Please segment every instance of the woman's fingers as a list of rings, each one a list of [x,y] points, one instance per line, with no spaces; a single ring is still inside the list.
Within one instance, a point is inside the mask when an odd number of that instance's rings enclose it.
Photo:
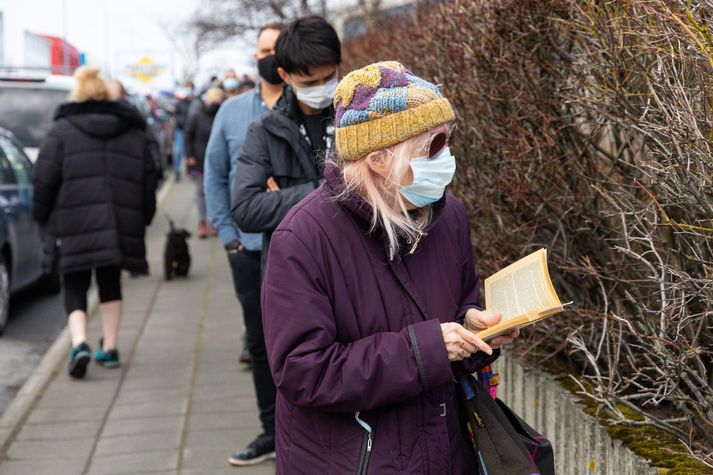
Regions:
[[[483,330],[499,323],[501,319],[501,314],[497,313],[491,314],[487,312],[476,309],[469,309],[466,314],[466,319],[467,327],[473,331]]]
[[[488,354],[488,355],[492,355],[493,351],[491,347],[484,341],[473,333],[467,330],[460,325],[458,331],[462,339],[478,349]]]
[[[518,328],[509,333],[493,338],[490,342],[492,346],[500,347],[499,346],[512,343],[514,339],[518,336],[520,332]]]
[[[477,351],[478,350],[477,346],[466,340],[459,335],[459,340],[458,342],[460,347],[464,350],[471,354]]]
[[[459,361],[470,357],[471,355],[479,350],[491,355],[493,351],[492,347],[476,335],[459,324],[454,322],[441,324],[444,341],[448,355],[449,361]]]

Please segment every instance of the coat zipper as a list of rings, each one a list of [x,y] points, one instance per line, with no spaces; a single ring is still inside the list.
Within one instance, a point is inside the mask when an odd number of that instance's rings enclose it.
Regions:
[[[372,451],[373,435],[373,431],[370,425],[363,420],[359,418],[360,411],[355,412],[355,418],[357,421],[365,430],[362,440],[362,445],[357,470],[357,475],[366,475],[367,473],[370,456]]]

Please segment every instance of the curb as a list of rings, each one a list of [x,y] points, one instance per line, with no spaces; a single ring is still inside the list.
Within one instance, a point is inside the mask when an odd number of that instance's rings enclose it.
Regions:
[[[21,388],[0,418],[0,461],[5,460],[5,454],[39,400],[54,377],[61,369],[62,364],[67,355],[67,349],[70,343],[69,329],[65,326]],[[157,211],[166,199],[175,182],[173,174],[170,174],[168,179],[162,184],[157,196]],[[87,313],[91,317],[98,311],[98,293],[94,289],[89,296]]]

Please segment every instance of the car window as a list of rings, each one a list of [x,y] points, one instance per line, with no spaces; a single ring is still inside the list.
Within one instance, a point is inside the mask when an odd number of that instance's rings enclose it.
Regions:
[[[0,147],[0,185],[12,185],[16,183],[15,177],[10,164],[4,153]]]
[[[67,101],[68,92],[63,90],[25,87],[9,87],[0,85],[0,127],[10,130],[25,147],[39,147],[53,123],[53,117],[56,107],[60,104]]]
[[[30,184],[32,175],[32,165],[28,158],[24,154],[9,138],[0,136],[0,145],[3,150],[16,179],[17,183],[23,185]]]

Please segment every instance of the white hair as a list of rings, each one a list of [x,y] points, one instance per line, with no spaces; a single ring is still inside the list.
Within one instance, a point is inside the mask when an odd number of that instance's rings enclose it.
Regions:
[[[441,125],[431,130],[388,148],[375,152],[360,160],[354,161],[346,161],[335,152],[330,160],[341,172],[346,186],[336,199],[343,199],[353,193],[359,194],[372,208],[371,232],[380,227],[384,230],[389,246],[389,258],[393,259],[400,251],[404,241],[414,249],[424,234],[433,214],[431,206],[409,210],[405,201],[400,192],[401,184],[405,182],[410,172],[410,159],[417,153],[427,154],[432,138],[439,133],[449,133],[449,125]],[[381,160],[387,172],[385,177],[373,171],[370,167],[369,160]]]

